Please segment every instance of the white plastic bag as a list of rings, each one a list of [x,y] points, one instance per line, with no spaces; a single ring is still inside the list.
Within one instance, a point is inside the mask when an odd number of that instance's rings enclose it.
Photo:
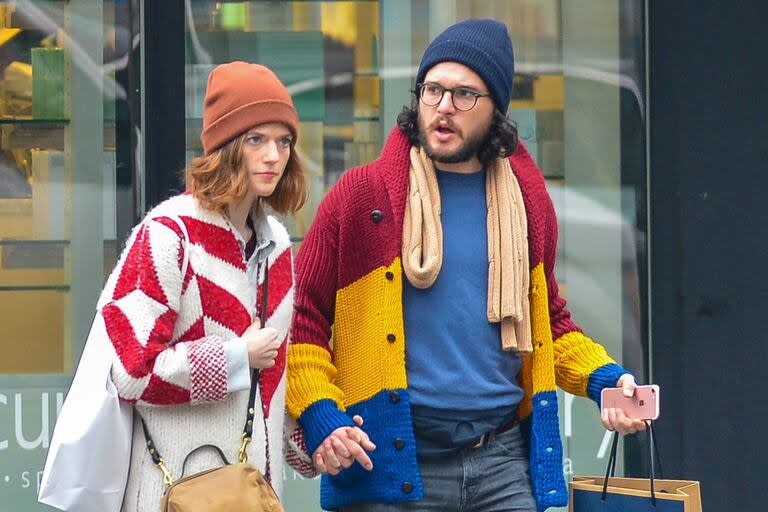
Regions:
[[[41,482],[38,501],[61,510],[77,512],[120,512],[130,466],[132,440],[133,406],[120,401],[110,375],[114,352],[101,314],[96,314],[73,381],[56,423]],[[182,280],[186,274],[189,262],[189,234],[183,221],[177,215],[168,215],[178,226],[183,234],[184,254],[181,269]]]
[[[132,438],[132,405],[120,402],[115,386],[110,379],[111,364],[114,356],[102,316],[97,313],[89,335],[71,387],[63,405],[55,426],[43,474],[38,498],[40,502],[62,510],[82,512],[119,512],[129,472]]]

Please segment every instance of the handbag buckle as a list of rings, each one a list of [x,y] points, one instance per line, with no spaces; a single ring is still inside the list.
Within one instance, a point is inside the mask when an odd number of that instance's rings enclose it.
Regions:
[[[164,461],[161,457],[159,461],[156,466],[160,469],[163,474],[163,481],[166,486],[171,486],[173,482],[173,478]]]
[[[245,433],[243,433],[242,438],[242,443],[239,452],[239,462],[246,463],[248,460],[247,448],[252,438]]]

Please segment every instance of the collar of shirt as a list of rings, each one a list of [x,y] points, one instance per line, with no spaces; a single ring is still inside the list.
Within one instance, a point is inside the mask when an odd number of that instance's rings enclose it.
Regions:
[[[252,210],[250,218],[253,230],[253,235],[256,236],[257,244],[254,253],[259,264],[263,263],[276,247],[276,243],[274,234],[269,224],[266,212],[259,200]],[[247,242],[238,230],[227,216],[225,217],[231,229],[235,235],[241,250],[245,253]]]

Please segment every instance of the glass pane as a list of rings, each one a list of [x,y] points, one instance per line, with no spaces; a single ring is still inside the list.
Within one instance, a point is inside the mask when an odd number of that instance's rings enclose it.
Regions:
[[[200,138],[202,110],[208,73],[217,64],[235,60],[262,63],[274,70],[291,92],[300,117],[298,150],[310,180],[310,200],[300,213],[285,220],[293,239],[298,243],[311,224],[319,202],[344,169],[375,158],[380,146],[379,114],[380,106],[379,52],[380,44],[379,2],[226,2],[188,2],[187,19],[194,21],[188,27],[186,46],[186,81],[187,161],[202,153]],[[287,510],[320,510],[318,482],[306,480],[286,466],[284,499]]]
[[[377,1],[190,2],[186,45],[187,159],[199,154],[202,105],[208,71],[218,63],[237,60],[263,63],[273,68],[293,93],[301,118],[299,148],[311,177],[311,201],[295,219],[286,219],[297,245],[311,223],[320,200],[345,169],[375,159],[401,108],[410,103],[414,77],[424,48],[441,30],[461,19],[487,17],[506,22],[515,47],[516,73],[510,116],[517,123],[521,139],[542,168],[559,217],[560,235],[557,276],[577,323],[643,380],[646,357],[644,317],[645,247],[645,185],[643,1],[591,0],[576,3],[557,0],[391,0]],[[565,455],[564,470],[567,475],[602,473],[606,459],[603,431],[594,403],[560,394],[560,403]],[[287,469],[286,502],[288,510],[319,510],[316,482],[305,482]]]
[[[92,320],[99,291],[116,258],[117,240],[126,234],[117,230],[117,193],[131,195],[129,178],[118,188],[116,106],[125,104],[128,92],[117,81],[116,74],[125,70],[132,41],[124,19],[130,2],[95,2],[88,0],[66,1],[0,2],[0,220],[0,421],[0,493],[3,497],[3,509],[25,511],[49,509],[37,504],[38,483],[56,415],[70,382]]]
[[[203,152],[200,139],[202,107],[208,73],[216,64],[236,60],[262,63],[273,69],[292,93],[300,118],[298,149],[310,178],[310,201],[297,216],[285,219],[293,236],[299,241],[309,227],[319,202],[344,169],[375,157],[380,142],[378,120],[380,106],[378,68],[379,30],[379,2],[221,2],[188,3],[193,22],[187,35],[186,68],[187,161]]]

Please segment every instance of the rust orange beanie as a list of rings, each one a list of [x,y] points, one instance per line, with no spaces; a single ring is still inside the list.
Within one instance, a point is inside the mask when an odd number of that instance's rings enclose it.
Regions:
[[[208,155],[228,142],[257,125],[272,122],[285,123],[296,140],[297,136],[298,115],[288,91],[272,70],[262,65],[236,61],[217,66],[211,72],[208,78],[204,102],[203,125],[201,137],[205,155]]]

